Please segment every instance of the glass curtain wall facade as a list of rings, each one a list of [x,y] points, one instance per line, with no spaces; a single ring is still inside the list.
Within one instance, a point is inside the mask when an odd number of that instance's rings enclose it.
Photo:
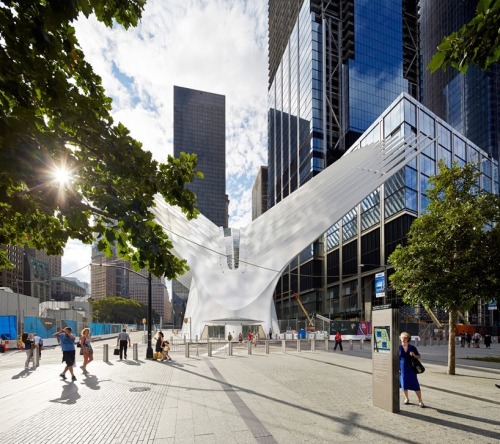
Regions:
[[[475,66],[470,66],[465,75],[452,68],[448,69],[444,72],[440,70],[433,73],[426,69],[423,70],[422,103],[479,146],[498,160],[498,156],[500,141],[499,128],[500,106],[500,64],[496,63],[484,72]],[[427,66],[437,47],[444,36],[458,30],[474,16],[478,0],[463,1],[447,0],[436,1],[432,0],[420,0],[420,20],[421,48],[423,67]]]
[[[405,92],[417,98],[419,79],[417,0],[376,0],[298,1],[269,0],[269,78],[268,103],[268,208],[272,207],[342,156],[345,152],[399,94]],[[291,264],[277,286],[275,298],[279,319],[305,318],[293,295],[296,291],[309,314],[324,312],[325,291],[326,285],[324,240],[320,239],[305,250]]]
[[[403,241],[413,220],[424,211],[428,203],[426,193],[430,177],[438,172],[437,162],[442,158],[449,167],[454,160],[460,165],[470,162],[476,162],[480,165],[481,175],[479,186],[486,191],[499,194],[498,163],[491,155],[473,143],[408,95],[403,95],[384,112],[351,149],[356,149],[372,142],[397,137],[410,137],[416,134],[428,138],[431,143],[419,156],[405,165],[402,169],[345,215],[325,233],[327,293],[324,309],[325,315],[333,319],[361,319],[370,320],[371,307],[382,303],[399,302],[394,292],[387,288],[387,299],[375,298],[375,274],[384,271],[387,259],[399,243]],[[417,308],[407,307],[406,316],[423,317]],[[477,320],[492,325],[485,319]],[[392,270],[388,268],[387,272],[389,276]],[[483,313],[487,317],[493,314]]]

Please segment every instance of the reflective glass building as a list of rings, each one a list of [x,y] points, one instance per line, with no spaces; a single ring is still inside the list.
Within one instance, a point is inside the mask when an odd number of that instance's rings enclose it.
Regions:
[[[417,4],[417,0],[269,0],[268,164],[268,208],[273,206],[342,156],[386,108],[403,92],[418,98],[420,80]],[[326,299],[325,248],[321,239],[313,244],[291,263],[288,272],[284,274],[275,291],[279,318],[304,317],[293,297],[293,292],[299,293],[303,303],[309,313],[325,313],[322,304]]]
[[[422,103],[495,158],[498,159],[500,140],[499,128],[500,106],[500,64],[496,63],[484,72],[477,67],[471,65],[465,75],[452,68],[445,71],[437,71],[433,73],[426,69],[423,70]],[[478,0],[457,1],[453,0],[420,0],[419,4],[420,18],[420,36],[423,67],[427,66],[443,36],[458,30],[475,15],[475,10]]]
[[[375,274],[384,271],[389,256],[403,240],[412,222],[427,206],[426,190],[430,177],[438,172],[437,163],[442,158],[449,167],[454,160],[461,165],[471,162],[478,163],[482,174],[479,185],[484,190],[498,194],[499,190],[498,163],[490,154],[481,149],[410,96],[403,94],[375,121],[351,149],[378,141],[399,137],[409,138],[415,135],[429,139],[429,146],[418,157],[407,164],[381,187],[365,198],[326,232],[324,241],[326,260],[325,270],[327,294],[323,307],[318,307],[320,312],[329,313],[332,318],[360,318],[368,320],[373,304],[378,305],[383,300],[375,297]],[[494,314],[482,312],[474,314],[480,317],[474,320],[493,325],[485,318]],[[389,287],[386,302],[399,302],[395,293]],[[407,307],[405,314],[410,317],[420,310],[414,307]],[[388,276],[393,271],[389,267]]]

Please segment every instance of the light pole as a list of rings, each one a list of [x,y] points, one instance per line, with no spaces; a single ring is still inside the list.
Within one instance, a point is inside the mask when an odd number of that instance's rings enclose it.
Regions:
[[[148,337],[146,353],[146,359],[153,359],[153,351],[151,343],[152,335],[151,333],[152,329],[152,277],[149,271],[147,277],[126,267],[114,264],[98,263],[92,263],[89,265],[98,266],[111,267],[120,268],[148,280],[148,317],[147,321],[148,329]]]
[[[146,359],[153,359],[153,352],[151,343],[152,337],[151,333],[152,329],[152,277],[150,271],[148,274],[148,331],[148,339],[147,346]]]

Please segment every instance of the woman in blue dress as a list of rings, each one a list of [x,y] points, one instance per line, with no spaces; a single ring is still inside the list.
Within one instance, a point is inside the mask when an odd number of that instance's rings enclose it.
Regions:
[[[425,407],[422,400],[421,391],[417,376],[410,363],[410,356],[420,360],[420,356],[416,347],[409,343],[411,338],[410,334],[406,332],[402,332],[400,336],[401,342],[399,349],[400,371],[400,387],[402,388],[404,395],[404,404],[409,404],[408,390],[415,391],[416,395],[417,395],[420,407]]]

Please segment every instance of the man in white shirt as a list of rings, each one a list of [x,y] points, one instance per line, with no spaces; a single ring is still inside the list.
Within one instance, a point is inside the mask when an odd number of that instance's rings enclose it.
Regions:
[[[130,348],[131,346],[131,340],[129,335],[126,331],[125,327],[119,334],[117,340],[117,346],[119,346],[120,350],[120,360],[122,360],[123,354],[125,359],[127,359],[127,343]]]
[[[37,351],[38,349],[39,359],[41,359],[41,348],[40,343],[41,339],[39,335],[37,333],[33,333],[34,341],[36,348]]]

